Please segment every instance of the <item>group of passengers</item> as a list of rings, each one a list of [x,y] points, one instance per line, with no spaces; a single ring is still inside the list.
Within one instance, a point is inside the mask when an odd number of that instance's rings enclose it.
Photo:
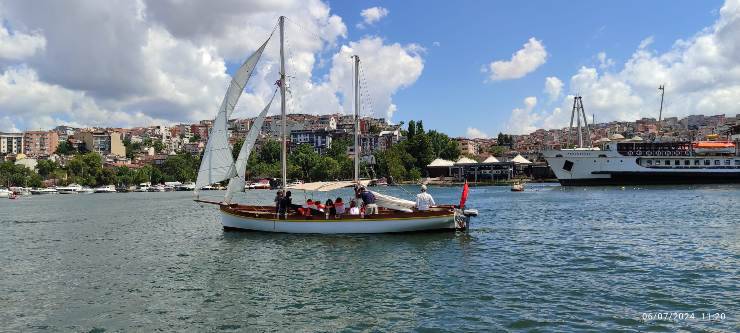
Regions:
[[[337,197],[334,201],[328,199],[322,204],[320,200],[307,199],[305,205],[296,205],[292,203],[291,191],[283,192],[282,190],[278,191],[274,201],[278,217],[283,216],[287,216],[292,210],[303,216],[325,216],[327,219],[332,218],[340,218],[345,215],[359,216],[374,215],[379,213],[375,195],[363,186],[355,186],[355,198],[350,201],[348,208],[341,197]],[[425,185],[421,185],[421,191],[416,198],[416,208],[420,211],[425,211],[430,209],[435,203],[431,195],[427,193],[427,189]],[[362,203],[358,206],[358,200]]]

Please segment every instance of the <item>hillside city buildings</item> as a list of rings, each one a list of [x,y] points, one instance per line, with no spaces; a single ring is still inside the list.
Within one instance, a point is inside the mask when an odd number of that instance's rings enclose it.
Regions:
[[[29,131],[21,133],[0,133],[0,160],[41,159],[52,159],[64,164],[67,158],[56,151],[62,142],[73,151],[98,153],[104,157],[104,164],[111,166],[128,166],[134,168],[149,164],[161,164],[170,155],[182,152],[199,156],[204,150],[212,124],[212,120],[203,120],[193,124],[128,128],[76,128],[63,125],[47,131]],[[708,116],[692,115],[684,118],[670,117],[659,122],[652,118],[644,118],[631,122],[612,122],[589,125],[591,136],[585,141],[592,142],[615,135],[620,135],[626,138],[639,137],[643,140],[658,140],[667,141],[704,139],[713,134],[717,134],[740,141],[740,115],[731,116],[721,115]],[[475,161],[481,162],[495,155],[497,161],[504,162],[519,154],[534,162],[541,161],[539,152],[545,149],[555,149],[572,146],[573,142],[568,135],[575,135],[571,129],[562,128],[548,130],[540,129],[525,135],[510,135],[506,142],[500,143],[497,138],[455,138],[462,155]],[[324,115],[290,114],[287,120],[289,147],[293,149],[302,144],[309,144],[317,153],[324,153],[337,140],[345,139],[352,141],[354,133],[354,116],[338,114]],[[372,154],[389,148],[404,139],[400,126],[387,123],[385,119],[365,117],[360,120],[360,153],[367,161],[372,162]],[[260,130],[257,146],[269,139],[281,140],[281,123],[279,115],[266,118]],[[229,139],[232,144],[245,137],[252,126],[253,118],[229,120]],[[351,156],[355,153],[350,148],[347,153]]]

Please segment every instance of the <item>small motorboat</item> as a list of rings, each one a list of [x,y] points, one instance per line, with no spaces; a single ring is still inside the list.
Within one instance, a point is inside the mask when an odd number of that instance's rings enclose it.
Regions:
[[[31,194],[36,195],[56,194],[59,192],[54,188],[37,188],[35,189],[31,189]]]
[[[514,192],[523,192],[524,190],[524,184],[520,182],[516,182],[511,185],[511,191]]]
[[[81,189],[77,191],[77,193],[84,194],[89,194],[94,193],[94,189],[93,189],[89,187],[82,187]]]
[[[76,194],[80,191],[82,190],[82,186],[78,184],[73,183],[66,186],[56,187],[57,190],[59,194]]]
[[[8,189],[0,188],[0,198],[8,198],[15,194],[14,193]]]
[[[106,186],[102,186],[94,189],[94,193],[116,193],[116,189],[114,185],[108,185]]]

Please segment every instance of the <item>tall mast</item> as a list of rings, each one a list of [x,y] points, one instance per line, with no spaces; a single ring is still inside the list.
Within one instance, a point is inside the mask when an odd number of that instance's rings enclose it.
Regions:
[[[358,143],[359,139],[360,130],[359,126],[360,124],[359,111],[360,106],[359,93],[359,66],[360,60],[358,55],[354,55],[354,101],[355,121],[354,128],[355,132],[354,139],[354,181],[359,183],[359,160],[360,148]]]
[[[661,99],[659,115],[658,124],[658,132],[660,132],[662,119],[662,112],[664,95],[665,85],[661,85],[660,84],[659,89],[661,92]]]
[[[284,45],[284,16],[280,16],[279,20],[280,36],[280,81],[281,101],[282,139],[281,160],[282,188],[285,189],[287,185],[287,127],[286,104],[286,79],[285,68]]]

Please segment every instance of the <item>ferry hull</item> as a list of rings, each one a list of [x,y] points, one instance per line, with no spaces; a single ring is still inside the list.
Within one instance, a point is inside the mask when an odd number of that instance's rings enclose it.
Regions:
[[[236,215],[221,209],[222,219],[222,224],[225,230],[245,230],[269,232],[319,234],[362,234],[385,233],[395,233],[438,230],[455,230],[456,226],[454,213],[440,216],[398,219],[374,219],[370,218],[351,220],[318,219],[314,220],[287,220],[263,219]]]
[[[675,185],[698,184],[727,184],[740,183],[740,172],[735,173],[719,172],[715,173],[707,172],[611,172],[609,178],[593,178],[571,179],[559,179],[560,184],[564,186],[594,186],[617,185]]]

